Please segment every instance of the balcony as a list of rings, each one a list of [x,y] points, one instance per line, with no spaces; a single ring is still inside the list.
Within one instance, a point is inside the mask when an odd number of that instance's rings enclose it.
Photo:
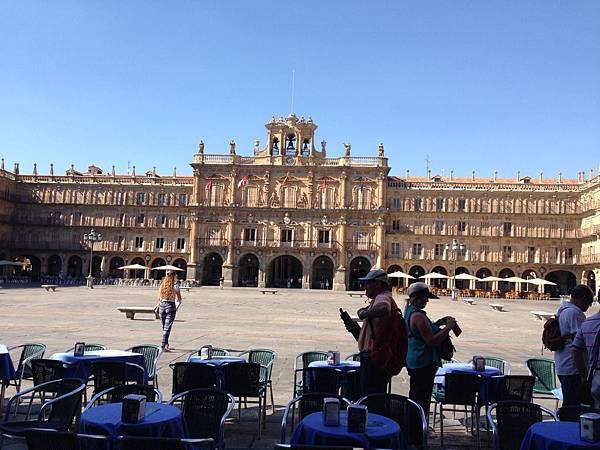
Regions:
[[[378,251],[380,247],[377,243],[370,242],[345,241],[345,247],[347,250],[370,251]]]
[[[229,241],[226,239],[218,237],[213,237],[209,238],[197,238],[197,246],[201,248],[205,248],[210,247],[214,248],[221,247],[226,247],[229,245]]]

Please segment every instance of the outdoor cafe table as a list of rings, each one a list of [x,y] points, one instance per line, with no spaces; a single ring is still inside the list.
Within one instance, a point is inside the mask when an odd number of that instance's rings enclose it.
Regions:
[[[329,368],[341,370],[342,374],[341,381],[342,395],[349,398],[352,397],[352,390],[358,390],[358,386],[352,386],[352,380],[346,375],[350,371],[360,370],[360,361],[341,360],[339,364],[331,365],[325,360],[321,361],[314,361],[309,364],[309,368]]]
[[[146,403],[145,417],[138,424],[130,424],[121,422],[122,403],[119,402],[92,407],[81,414],[79,432],[87,434],[96,434],[109,436],[114,440],[123,435],[128,435],[148,437],[159,437],[186,438],[187,432],[181,410],[173,405],[151,402]]]
[[[533,424],[527,432],[521,444],[520,450],[573,450],[596,449],[600,448],[600,443],[591,443],[580,440],[579,428],[580,426],[579,422],[563,422],[541,422]]]
[[[335,427],[323,425],[323,412],[315,412],[305,417],[297,426],[290,441],[291,445],[303,444],[308,445],[326,445],[353,446],[367,449],[374,448],[380,448],[393,449],[404,448],[400,428],[396,422],[379,414],[368,413],[368,421],[366,433],[352,433],[347,430],[347,411],[340,411],[340,425]]]
[[[0,417],[2,417],[3,409],[3,404],[5,393],[6,387],[14,375],[15,371],[10,355],[5,345],[0,344],[0,382],[1,386],[0,391]]]
[[[209,359],[204,359],[199,356],[192,356],[188,358],[188,362],[192,363],[201,364],[205,364],[215,366],[215,373],[221,389],[226,390],[226,382],[223,371],[221,366],[228,364],[226,363],[239,362],[246,363],[247,361],[241,357],[231,356],[214,356]]]
[[[147,375],[144,356],[141,354],[119,350],[98,350],[94,351],[87,351],[81,356],[75,356],[73,352],[60,353],[56,353],[51,356],[51,359],[63,361],[66,365],[65,370],[65,376],[71,378],[78,378],[83,380],[87,380],[91,374],[91,364],[95,362],[123,362],[136,364],[144,368],[144,377],[143,382],[147,382]],[[132,371],[131,376],[134,381],[137,373]]]
[[[458,372],[478,375],[482,376],[482,380],[481,389],[479,393],[481,403],[487,404],[487,393],[491,383],[488,383],[492,377],[496,377],[502,375],[501,369],[486,365],[484,371],[476,371],[473,367],[471,363],[447,363],[437,370],[435,379],[435,383],[441,386],[444,386],[444,375],[448,373],[454,373]]]

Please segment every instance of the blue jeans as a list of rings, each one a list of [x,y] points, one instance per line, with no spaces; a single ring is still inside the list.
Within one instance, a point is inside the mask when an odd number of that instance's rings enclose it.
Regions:
[[[563,399],[562,406],[579,406],[581,402],[581,391],[583,387],[581,381],[580,375],[558,375],[561,385],[563,395]]]

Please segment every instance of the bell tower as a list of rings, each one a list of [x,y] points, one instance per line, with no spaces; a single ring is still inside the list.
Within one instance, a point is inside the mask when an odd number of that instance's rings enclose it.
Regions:
[[[281,117],[277,119],[274,115],[271,120],[265,125],[268,135],[266,148],[262,149],[257,156],[267,156],[277,158],[282,161],[291,158],[322,158],[326,157],[324,147],[322,151],[317,151],[314,144],[315,130],[318,128],[311,118],[305,119],[292,114],[285,118]]]

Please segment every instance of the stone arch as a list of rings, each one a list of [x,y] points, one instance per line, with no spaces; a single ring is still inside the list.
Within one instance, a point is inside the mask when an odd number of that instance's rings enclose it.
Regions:
[[[17,257],[16,256],[15,261],[24,263],[23,265],[15,268],[15,275],[29,277],[33,281],[38,281],[40,277],[41,273],[41,262],[39,258],[35,256],[31,255],[21,255]]]
[[[332,259],[324,254],[315,258],[312,264],[311,289],[333,289],[334,263]]]
[[[81,257],[77,255],[72,255],[67,262],[67,269],[66,273],[67,277],[76,278],[81,278],[83,275],[83,261]]]
[[[592,292],[596,293],[596,281],[595,274],[594,272],[590,270],[585,273],[586,283],[588,287],[592,290]]]
[[[130,278],[144,278],[145,276],[145,269],[139,269],[137,270],[130,270],[129,273]],[[146,266],[144,259],[140,257],[135,257],[130,263],[130,265],[137,264],[144,266]]]
[[[505,269],[500,270],[498,276],[500,278],[507,278],[515,276],[514,272],[512,269],[508,268],[503,268]],[[498,283],[498,289],[502,292],[510,291],[513,287],[511,283],[503,281],[499,282]]]
[[[549,272],[545,277],[546,280],[556,283],[556,286],[548,285],[544,286],[544,291],[553,295],[569,295],[577,283],[577,279],[575,275],[570,271],[560,270]]]
[[[215,252],[211,252],[205,256],[203,261],[202,280],[202,285],[209,285],[218,286],[220,283],[220,279],[222,275],[223,258],[220,254]]]
[[[362,290],[361,284],[358,279],[365,276],[371,269],[371,263],[366,257],[362,256],[358,256],[351,260],[349,267],[348,290]]]
[[[269,266],[267,282],[267,287],[286,288],[302,288],[303,268],[303,264],[296,256],[290,255],[281,255],[276,257],[270,262]]]
[[[457,289],[465,289],[469,288],[469,280],[465,280],[455,279],[455,280],[454,284]],[[460,266],[462,267],[457,267],[454,272],[455,272],[455,275],[465,274],[469,274],[471,272],[465,267]]]
[[[55,254],[49,257],[47,263],[47,274],[50,276],[58,276],[62,270],[62,258]]]
[[[114,278],[124,278],[124,270],[118,268],[125,265],[124,259],[119,256],[115,256],[110,259],[109,264],[109,277]]]
[[[486,278],[492,276],[492,273],[490,269],[486,268],[481,268],[476,271],[475,276],[479,278]],[[483,282],[477,281],[476,284],[476,288],[479,289],[491,289],[491,283],[489,282]]]
[[[527,269],[522,273],[521,277],[524,279],[538,278],[538,275],[536,271],[532,269]]]
[[[414,277],[414,279],[409,279],[407,284],[411,284],[418,281],[419,277],[423,276],[426,272],[424,268],[422,266],[418,265],[413,265],[409,270],[408,274]]]
[[[165,276],[166,272],[165,270],[152,270],[152,268],[163,266],[167,264],[165,260],[163,258],[159,257],[157,258],[156,258],[152,261],[150,266],[151,268],[149,277],[152,279],[156,280],[160,280],[161,279]]]
[[[187,262],[182,258],[176,258],[172,263],[172,265],[183,270],[177,272],[177,278],[181,280],[185,280],[187,277]]]
[[[433,287],[440,288],[447,288],[448,286],[448,279],[439,278],[437,279],[431,279],[431,284]],[[437,273],[448,276],[448,273],[445,267],[441,266],[436,266],[430,271],[432,272]]]
[[[406,283],[406,279],[404,278],[397,278],[394,277],[390,278],[390,285],[393,287],[398,287],[402,286]],[[394,264],[388,267],[387,272],[389,274],[399,271],[403,272],[402,266]]]
[[[245,287],[258,287],[259,271],[260,266],[260,262],[258,258],[254,253],[248,253],[241,256],[239,260],[238,282],[238,286]]]
[[[92,259],[92,276],[96,278],[100,278],[101,276],[102,262],[102,257],[97,255],[94,255]]]

